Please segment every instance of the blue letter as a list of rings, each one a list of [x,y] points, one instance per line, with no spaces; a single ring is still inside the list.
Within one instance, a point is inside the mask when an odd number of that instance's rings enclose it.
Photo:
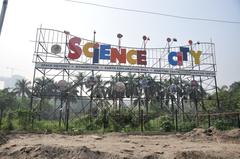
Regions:
[[[172,58],[175,57],[177,58],[177,52],[170,52],[168,55],[168,60],[171,65],[176,66],[178,63],[177,59],[176,61]]]
[[[93,57],[93,63],[99,63],[99,48],[94,48]]]
[[[180,47],[180,52],[184,53],[183,54],[183,61],[188,61],[187,51],[188,52],[189,52],[189,48],[185,47]]]
[[[101,45],[100,48],[100,59],[105,59],[110,60],[110,49],[111,45]]]

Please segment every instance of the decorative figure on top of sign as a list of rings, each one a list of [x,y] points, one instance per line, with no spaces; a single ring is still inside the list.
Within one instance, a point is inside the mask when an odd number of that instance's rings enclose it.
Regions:
[[[120,40],[123,36],[122,34],[118,33],[117,36]]]
[[[168,37],[167,40],[168,44],[169,43],[171,42],[171,38]]]
[[[189,40],[188,42],[190,46],[193,44],[192,40]]]
[[[52,53],[57,54],[61,52],[61,46],[57,44],[53,44],[55,45],[52,45],[51,50]]]
[[[145,35],[143,37],[143,45],[144,51],[146,49],[146,45],[149,40],[150,42],[150,38]]]

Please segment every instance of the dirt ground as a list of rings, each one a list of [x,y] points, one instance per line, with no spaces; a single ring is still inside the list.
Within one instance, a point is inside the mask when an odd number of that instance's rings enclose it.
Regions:
[[[147,135],[130,135],[119,133],[110,133],[102,135],[79,135],[75,136],[56,134],[15,134],[7,135],[8,141],[0,146],[0,159],[30,159],[34,158],[39,159],[54,159],[52,158],[61,159],[129,159],[240,159],[240,129],[237,129],[225,132],[219,132],[215,130],[194,129],[194,130],[185,134],[157,135],[145,136]]]

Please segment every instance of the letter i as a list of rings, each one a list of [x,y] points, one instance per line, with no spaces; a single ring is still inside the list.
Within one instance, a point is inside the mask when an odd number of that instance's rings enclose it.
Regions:
[[[93,63],[99,63],[99,48],[94,48],[93,57]]]
[[[180,66],[183,65],[183,54],[181,52],[177,52],[178,65]]]

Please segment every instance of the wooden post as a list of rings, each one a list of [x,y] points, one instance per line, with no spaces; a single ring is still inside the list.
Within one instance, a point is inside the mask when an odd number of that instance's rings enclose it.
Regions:
[[[238,128],[240,128],[240,112],[237,116],[238,124]]]
[[[63,92],[61,92],[61,100],[59,114],[59,129],[61,129],[62,113],[63,105]]]
[[[106,127],[107,129],[107,112],[105,108],[104,110],[103,114],[104,112],[103,117],[103,132],[104,134]]]
[[[209,111],[208,113],[208,128],[210,128],[211,124],[211,119]]]
[[[68,131],[69,125],[69,113],[70,105],[69,96],[68,95],[70,94],[67,94],[66,101],[66,114],[65,119],[66,117],[65,121],[66,119],[66,131]]]
[[[141,132],[143,132],[144,120],[143,114],[143,110],[141,108]]]
[[[177,113],[178,113],[176,109],[175,112],[175,130],[178,131],[178,118]]]

